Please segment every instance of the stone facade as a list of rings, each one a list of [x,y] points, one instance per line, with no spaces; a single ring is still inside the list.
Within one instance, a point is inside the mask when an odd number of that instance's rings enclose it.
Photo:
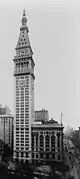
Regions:
[[[39,124],[35,122],[36,123],[32,124],[32,161],[35,162],[35,161],[39,163],[45,163],[43,162],[49,163],[50,161],[50,163],[54,161],[62,161],[63,157],[63,125],[61,124],[56,123],[50,124],[51,123],[47,124]]]

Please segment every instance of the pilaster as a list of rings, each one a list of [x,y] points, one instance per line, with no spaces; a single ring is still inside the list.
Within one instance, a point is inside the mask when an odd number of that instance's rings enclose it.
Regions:
[[[57,141],[57,130],[54,135],[55,135],[55,158],[57,161],[57,148],[58,150]]]

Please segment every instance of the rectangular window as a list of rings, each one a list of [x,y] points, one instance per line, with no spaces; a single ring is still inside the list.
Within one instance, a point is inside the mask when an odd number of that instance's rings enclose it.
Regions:
[[[16,96],[19,96],[19,91],[16,90]]]
[[[25,131],[29,131],[29,128],[25,128]]]
[[[16,145],[19,144],[19,141],[16,141]]]
[[[15,98],[19,100],[19,96],[15,96],[17,97]]]
[[[24,135],[23,138],[20,139],[24,141]]]
[[[16,82],[19,78],[20,77],[16,77]]]
[[[29,116],[25,115],[26,120],[30,119],[29,118]]]
[[[29,135],[25,135],[25,139],[30,137],[29,136]]]
[[[22,77],[21,75],[20,79],[24,79],[23,75]]]
[[[17,134],[16,137],[19,137],[19,134]]]
[[[19,140],[19,137],[16,137],[16,140]]]
[[[25,124],[29,124],[29,121],[25,121]]]
[[[24,134],[21,134],[21,137],[24,137]]]
[[[19,101],[16,101],[16,106],[19,106]]]
[[[16,108],[16,111],[19,111],[19,108]]]
[[[16,143],[16,146],[18,146],[20,145]]]
[[[27,103],[25,103],[25,107],[29,107],[29,104]]]
[[[19,99],[16,99],[16,103],[18,104],[19,103]]]
[[[19,107],[19,104],[16,104],[16,107]]]

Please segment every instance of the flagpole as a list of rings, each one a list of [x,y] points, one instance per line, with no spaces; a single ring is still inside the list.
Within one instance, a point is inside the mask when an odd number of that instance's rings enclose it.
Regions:
[[[62,125],[62,120],[63,114],[61,111],[61,123]]]

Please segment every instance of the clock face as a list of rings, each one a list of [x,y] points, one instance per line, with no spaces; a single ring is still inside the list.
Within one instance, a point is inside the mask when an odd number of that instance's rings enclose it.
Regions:
[[[26,85],[26,80],[24,79],[20,79],[22,80],[19,80],[18,86],[21,87],[25,87]]]

